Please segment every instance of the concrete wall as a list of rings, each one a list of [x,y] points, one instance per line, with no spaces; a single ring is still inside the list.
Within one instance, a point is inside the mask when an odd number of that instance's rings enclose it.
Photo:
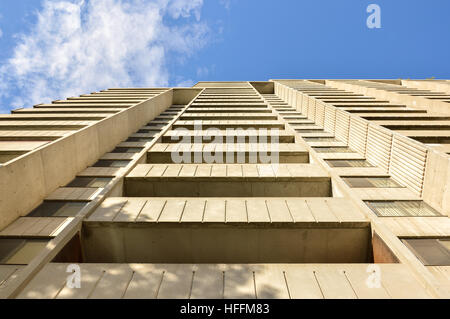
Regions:
[[[89,126],[22,156],[4,166],[0,166],[0,230],[20,216],[24,216],[41,203],[45,197],[58,188],[67,184],[81,171],[93,164],[105,153],[110,151],[118,144],[145,124],[153,119],[166,109],[172,105],[173,95],[173,89],[120,112]]]
[[[348,131],[352,133],[352,126],[364,123],[369,127],[368,133],[358,142],[366,146],[364,155],[368,161],[384,169],[396,179],[400,181],[423,198],[423,200],[445,215],[450,216],[450,157],[427,146],[395,132],[391,131],[371,122],[310,97],[298,91],[279,83],[275,83],[276,94],[293,106],[300,112],[308,115],[311,120],[317,121],[317,109],[321,106],[325,107],[324,113],[325,117],[324,122],[325,130],[338,136],[338,131],[344,126],[350,126]],[[370,134],[372,130],[383,133],[390,136],[389,143],[378,134]],[[343,117],[338,117],[337,113],[350,115],[350,122]],[[384,154],[380,153],[380,145],[383,141],[384,144]],[[344,86],[340,88],[355,92],[355,89]],[[418,151],[426,155],[417,157]],[[401,154],[395,157],[391,161],[392,155]],[[394,159],[402,157],[402,161]],[[355,151],[360,151],[352,145]],[[362,91],[357,93],[367,94]]]
[[[437,92],[443,92],[447,94],[450,94],[450,81],[437,81],[431,80],[433,81],[419,80],[401,80],[402,84],[406,86],[411,88],[415,88],[421,90],[429,90]]]
[[[327,80],[327,84],[336,88],[352,91],[352,92],[365,95],[387,100],[393,103],[402,104],[407,106],[411,108],[427,110],[429,114],[434,115],[450,115],[450,108],[448,103],[437,100],[433,100],[418,96],[407,95],[394,92],[386,91],[353,84],[346,83],[341,81],[337,81]]]

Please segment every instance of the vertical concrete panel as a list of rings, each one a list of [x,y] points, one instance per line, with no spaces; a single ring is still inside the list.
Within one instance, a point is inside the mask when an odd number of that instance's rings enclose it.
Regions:
[[[45,195],[44,172],[42,162],[41,153],[35,152],[25,157],[13,162],[7,166],[0,166],[0,229],[5,227],[25,212],[29,211],[39,204],[41,200]]]
[[[450,158],[442,156],[442,155],[434,151],[428,151],[424,181],[423,196],[425,201],[429,203],[437,209],[442,209],[442,212],[450,217]]]

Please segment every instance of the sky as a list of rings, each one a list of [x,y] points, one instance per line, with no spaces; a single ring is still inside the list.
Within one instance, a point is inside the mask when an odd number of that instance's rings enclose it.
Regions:
[[[0,112],[4,113],[16,107],[31,107],[36,104],[113,87],[146,87],[191,86],[198,81],[213,81],[264,80],[285,78],[450,78],[450,53],[450,0],[370,0],[277,0],[26,0],[1,0],[0,5]],[[366,10],[370,4],[377,4],[380,9],[381,28],[368,28],[366,20],[373,13]]]

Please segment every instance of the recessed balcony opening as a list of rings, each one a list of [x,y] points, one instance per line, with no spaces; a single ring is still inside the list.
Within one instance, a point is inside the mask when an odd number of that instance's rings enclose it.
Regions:
[[[262,225],[198,223],[166,223],[140,224],[120,223],[104,224],[91,222],[84,225],[82,241],[86,262],[97,263],[368,263],[372,262],[370,224],[366,222],[354,225],[344,224],[331,226],[321,225],[296,225],[272,224]]]
[[[286,200],[281,198],[268,200],[251,198],[245,199],[177,198],[111,198],[106,201],[84,221],[81,233],[74,238],[62,251],[70,251],[74,246],[79,253],[66,256],[63,262],[102,263],[224,264],[244,263],[397,263],[398,259],[379,236],[371,230],[370,221],[352,205],[342,199],[299,198]],[[333,210],[333,215],[325,218],[324,209]]]

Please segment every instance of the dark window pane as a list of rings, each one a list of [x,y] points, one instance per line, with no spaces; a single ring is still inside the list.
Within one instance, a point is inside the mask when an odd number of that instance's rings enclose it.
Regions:
[[[1,264],[5,264],[9,258],[17,252],[20,248],[22,246],[25,244],[25,240],[21,239],[1,239],[0,242],[0,262]]]
[[[117,160],[99,160],[98,162],[93,165],[93,167],[123,167],[127,166],[130,162],[131,161]]]
[[[390,178],[382,178],[372,177],[367,179],[375,186],[372,187],[385,188],[394,188],[403,187],[400,185],[392,179]]]
[[[72,180],[68,185],[67,183],[67,187],[88,187],[89,184],[93,178],[79,178],[79,177]]]
[[[355,153],[354,151],[347,147],[313,147],[314,150],[319,153]]]
[[[392,188],[403,187],[397,183],[392,179],[388,177],[347,177],[343,179],[350,187],[359,188]]]
[[[303,137],[304,140],[308,142],[337,142],[340,141],[333,137]]]
[[[137,137],[131,137],[126,140],[128,142],[149,142],[153,140],[153,138],[149,138]]]
[[[353,178],[354,177],[349,177],[347,178],[343,178],[346,183],[351,187],[356,188],[369,188],[373,187],[373,184],[366,178],[361,178],[357,177]]]
[[[448,249],[443,245],[439,243],[439,240],[435,239],[404,239],[403,241],[414,253],[422,262],[425,266],[450,266],[450,253]]]
[[[98,188],[102,188],[106,186],[112,179],[110,178],[106,178],[86,177],[76,177],[72,182],[67,185],[67,187],[85,187]]]
[[[424,202],[422,201],[366,201],[366,203],[372,211],[381,217],[410,217],[417,216],[421,217],[434,216],[442,216],[442,215]]]
[[[350,167],[350,164],[345,160],[326,160],[326,161],[330,167]]]
[[[117,147],[110,153],[138,153],[143,150],[143,148],[137,147]]]
[[[353,160],[349,159],[351,160],[326,160],[327,163],[332,167],[373,167],[370,163],[365,160]]]
[[[87,203],[85,202],[53,202],[49,201],[45,202],[39,206],[28,215],[28,217],[73,217],[77,215]]]
[[[48,242],[48,240],[28,239],[0,239],[0,264],[8,264],[25,265],[31,262],[32,259],[43,250],[45,246]]]

